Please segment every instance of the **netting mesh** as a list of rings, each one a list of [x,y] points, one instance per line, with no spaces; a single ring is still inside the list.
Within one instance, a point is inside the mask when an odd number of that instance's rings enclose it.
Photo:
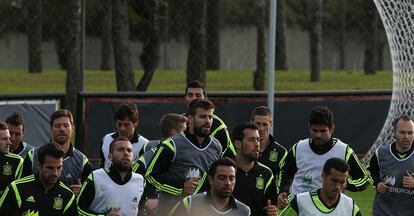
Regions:
[[[366,161],[378,146],[384,144],[388,144],[394,141],[392,126],[393,120],[402,115],[414,116],[414,58],[414,1],[410,0],[374,0],[379,12],[385,28],[391,52],[393,73],[393,89],[391,102],[387,118],[378,138],[367,154],[364,158]]]

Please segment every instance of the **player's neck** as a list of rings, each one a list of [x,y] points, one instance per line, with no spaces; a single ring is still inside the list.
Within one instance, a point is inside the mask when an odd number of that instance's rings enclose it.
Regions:
[[[323,191],[323,187],[320,191],[320,197],[325,205],[327,205],[328,208],[332,207],[337,201],[338,203],[339,195],[335,198],[330,197],[326,194],[327,193]]]
[[[235,158],[235,163],[236,161],[237,166],[245,172],[247,172],[251,170],[254,166],[254,161],[249,161],[244,158],[239,154],[237,154]]]
[[[260,142],[260,152],[264,152],[268,145],[269,145],[269,140],[271,139],[267,138],[266,140],[262,140],[262,142]]]
[[[212,204],[216,209],[221,211],[222,210],[226,209],[229,203],[230,197],[226,197],[224,198],[211,194],[211,200]]]

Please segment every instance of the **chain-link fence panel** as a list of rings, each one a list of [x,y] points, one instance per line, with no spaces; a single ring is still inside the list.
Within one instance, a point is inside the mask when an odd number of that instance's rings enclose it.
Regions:
[[[127,0],[127,10],[129,33],[129,46],[132,68],[152,73],[156,70],[182,70],[191,73],[207,70],[239,70],[250,71],[261,70],[267,51],[269,0],[246,0],[242,1],[226,0]],[[307,1],[295,0],[278,0],[277,23],[277,55],[276,64],[278,69],[299,70],[309,70],[314,67],[318,67],[322,70],[364,70],[368,72],[377,69],[391,69],[390,57],[383,28],[374,4],[370,1],[348,0],[311,0]],[[69,28],[70,0],[2,0],[0,4],[0,57],[0,69],[13,69],[37,71],[55,69],[65,69],[67,65],[67,52]],[[87,0],[85,4],[86,26],[86,54],[84,58],[86,69],[101,70],[114,70],[113,27],[119,27],[112,24],[112,0]]]

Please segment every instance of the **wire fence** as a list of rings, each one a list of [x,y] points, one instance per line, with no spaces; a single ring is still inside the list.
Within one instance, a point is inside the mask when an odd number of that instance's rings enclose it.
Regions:
[[[85,29],[86,37],[84,62],[87,70],[114,70],[114,31],[121,26],[113,25],[113,2],[125,2],[129,34],[125,36],[128,40],[132,67],[135,71],[154,68],[158,70],[186,70],[191,67],[199,67],[212,70],[236,70],[253,71],[259,69],[267,52],[267,32],[269,9],[269,0],[179,0],[86,0],[84,12],[86,18]],[[370,1],[350,0],[278,0],[277,23],[277,54],[276,65],[278,69],[291,70],[311,70],[313,60],[316,51],[320,49],[319,60],[321,70],[360,70],[369,69],[367,63],[379,70],[391,68],[390,55],[383,28],[374,4]],[[1,0],[0,6],[0,70],[47,70],[66,69],[67,65],[70,28],[70,0]]]

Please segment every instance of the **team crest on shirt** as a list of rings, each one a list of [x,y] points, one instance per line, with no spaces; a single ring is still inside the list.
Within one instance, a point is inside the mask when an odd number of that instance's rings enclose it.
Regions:
[[[260,176],[256,178],[256,188],[261,190],[262,189],[264,188],[264,179]]]
[[[274,150],[272,150],[269,155],[269,160],[273,162],[276,162],[278,157],[278,153]]]
[[[312,175],[304,175],[303,180],[303,184],[306,185],[311,185],[313,180],[312,179]]]
[[[62,208],[63,203],[63,199],[59,197],[55,197],[54,199],[53,208],[56,210],[61,210]]]
[[[3,165],[3,175],[10,176],[8,175],[12,175],[12,166],[10,164],[7,164]]]

